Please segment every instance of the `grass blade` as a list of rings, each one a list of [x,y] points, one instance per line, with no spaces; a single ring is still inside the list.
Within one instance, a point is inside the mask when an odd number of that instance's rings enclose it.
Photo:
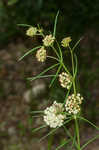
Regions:
[[[54,29],[53,34],[54,38],[56,34],[56,29],[57,21],[59,13],[59,11],[58,11],[55,18]]]
[[[42,47],[43,46],[40,46],[36,47],[32,49],[27,52],[20,58],[19,59],[18,61],[22,60],[23,58],[36,50]]]
[[[56,64],[55,64],[50,67],[46,69],[38,75],[35,77],[27,78],[27,79],[32,81],[36,79],[40,78],[40,76],[41,76],[48,71],[52,69],[58,65],[60,64],[58,63]]]

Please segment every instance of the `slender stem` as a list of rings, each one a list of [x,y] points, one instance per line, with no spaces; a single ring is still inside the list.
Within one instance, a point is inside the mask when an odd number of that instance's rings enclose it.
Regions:
[[[74,65],[73,54],[72,50],[70,50],[71,54],[72,64],[73,74],[74,76]]]
[[[79,128],[77,118],[75,118],[75,126],[77,137],[78,150],[81,150],[80,145],[80,139],[79,132]]]
[[[63,62],[60,62],[67,73],[70,74],[70,73],[66,67]]]
[[[53,45],[51,46],[53,50],[59,59],[60,59],[60,57],[58,53],[54,47]]]
[[[76,92],[75,81],[75,72],[74,65],[74,61],[73,52],[71,48],[69,47],[71,55],[72,63],[73,76],[73,85],[74,93],[76,96]]]
[[[64,126],[63,126],[66,133],[73,141],[73,137],[69,131],[70,130],[66,130],[68,129]],[[75,145],[78,150],[78,145],[76,141],[75,140]]]
[[[48,150],[51,150],[52,145],[54,136],[54,133],[53,133],[49,136],[48,143]]]

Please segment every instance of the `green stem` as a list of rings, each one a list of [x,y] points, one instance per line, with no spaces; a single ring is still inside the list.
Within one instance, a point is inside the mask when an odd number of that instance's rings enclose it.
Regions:
[[[74,76],[74,65],[73,54],[72,50],[70,50],[71,54],[72,64],[73,74]]]
[[[79,132],[79,128],[77,118],[75,118],[75,126],[77,137],[78,150],[81,150],[80,145],[80,139]]]
[[[70,73],[66,67],[63,62],[60,62],[67,73],[70,74]]]
[[[76,96],[76,92],[75,81],[75,72],[74,65],[74,61],[73,52],[71,48],[69,47],[71,55],[72,63],[73,76],[73,85],[74,93]]]
[[[51,150],[52,145],[54,136],[54,133],[50,135],[48,141],[48,150]]]
[[[60,57],[58,53],[54,47],[53,45],[51,46],[53,50],[59,59],[60,59]]]
[[[73,142],[73,137],[69,131],[65,126],[63,126],[66,133],[72,140]],[[76,141],[75,142],[75,146],[78,150],[78,145]]]

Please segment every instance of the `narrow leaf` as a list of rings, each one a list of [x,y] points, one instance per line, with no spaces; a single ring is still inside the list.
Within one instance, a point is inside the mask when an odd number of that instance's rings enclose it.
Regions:
[[[55,150],[59,150],[61,148],[65,145],[69,143],[71,140],[72,139],[68,139],[68,140],[64,142],[55,149]]]
[[[99,130],[99,127],[98,127],[88,120],[82,117],[77,117],[80,119],[88,123],[98,130]]]
[[[58,44],[57,39],[56,41],[57,45],[60,53],[61,61],[63,61],[63,57],[61,49],[59,43]]]
[[[57,128],[51,130],[53,131],[51,131],[46,135],[42,137],[39,141],[40,142],[47,137],[53,133],[59,128],[61,127],[57,127]],[[63,125],[71,121],[72,119],[73,118],[70,119],[66,121],[65,121]]]
[[[44,76],[39,76],[38,79],[40,78],[44,78],[55,77],[57,75],[42,75]]]
[[[25,24],[17,24],[18,26],[27,27],[33,27],[31,25]]]
[[[27,52],[20,58],[19,59],[18,61],[22,60],[23,58],[36,50],[42,47],[43,46],[40,46],[36,47],[32,49]]]
[[[32,111],[29,113],[44,113],[44,111]]]
[[[48,71],[52,69],[58,65],[60,64],[58,63],[56,64],[55,64],[50,67],[46,69],[38,75],[35,77],[27,78],[27,79],[32,81],[39,78],[41,76]]]
[[[85,143],[81,148],[81,150],[83,150],[88,144],[92,142],[98,138],[99,138],[99,135],[98,135],[94,137],[89,140],[87,140],[89,141]]]
[[[60,65],[56,73],[56,74],[51,81],[51,82],[49,86],[50,87],[51,87],[55,80],[58,75],[58,73],[59,73],[62,66]]]
[[[74,140],[74,139],[70,132],[69,131],[65,126],[63,126],[66,133],[72,140],[73,142]],[[75,140],[75,145],[78,150],[78,146],[76,141]]]
[[[66,100],[69,95],[71,89],[72,83],[71,83],[70,87],[65,97],[64,104],[66,103]]]
[[[74,50],[78,45],[83,38],[82,36],[76,43],[72,49],[73,52]]]
[[[77,74],[77,69],[78,63],[76,54],[74,55],[75,61],[76,66],[75,64],[75,69],[74,78],[75,78]]]
[[[57,21],[59,13],[59,11],[58,11],[55,18],[54,29],[53,34],[54,38],[56,34],[56,29]]]
[[[39,142],[40,142],[50,135],[56,131],[59,127],[58,127],[54,129],[51,130],[53,131],[51,131],[40,139]]]
[[[36,132],[41,129],[46,127],[48,125],[43,125],[39,127],[32,130],[33,133]]]

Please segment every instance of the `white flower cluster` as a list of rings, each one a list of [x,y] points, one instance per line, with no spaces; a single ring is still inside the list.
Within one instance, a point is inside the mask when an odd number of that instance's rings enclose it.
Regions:
[[[47,46],[51,46],[55,39],[55,37],[54,37],[50,34],[51,35],[46,35],[46,36],[43,40],[43,42],[44,46],[49,47]]]
[[[59,76],[59,80],[62,87],[65,88],[69,89],[71,85],[71,79],[70,75],[65,72],[62,72]]]
[[[41,62],[44,62],[46,59],[46,51],[43,46],[37,51],[36,56],[37,60]]]
[[[78,113],[80,110],[80,105],[82,102],[83,98],[80,94],[79,92],[76,96],[73,94],[70,96],[68,96],[65,106],[66,111],[70,114],[74,114],[74,115]]]
[[[37,31],[37,28],[35,27],[31,27],[26,31],[26,35],[31,36],[29,37],[34,37],[32,36],[36,35]]]
[[[65,118],[66,116],[63,114],[62,114],[64,110],[63,105],[62,103],[57,103],[55,100],[53,104],[51,105],[53,106],[47,107],[44,111],[44,119],[45,123],[51,127],[52,128],[54,128],[62,126]]]

